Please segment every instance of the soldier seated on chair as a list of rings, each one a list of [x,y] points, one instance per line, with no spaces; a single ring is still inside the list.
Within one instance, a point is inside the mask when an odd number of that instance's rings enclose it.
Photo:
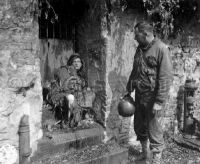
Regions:
[[[56,71],[55,76],[55,80],[54,87],[53,85],[49,94],[49,98],[54,106],[55,111],[55,115],[58,119],[62,120],[62,124],[64,122],[69,124],[69,127],[76,127],[81,120],[83,116],[83,113],[87,97],[87,83],[86,76],[84,68],[84,64],[80,57],[78,53],[71,55],[67,63],[67,65],[63,66],[62,66]]]

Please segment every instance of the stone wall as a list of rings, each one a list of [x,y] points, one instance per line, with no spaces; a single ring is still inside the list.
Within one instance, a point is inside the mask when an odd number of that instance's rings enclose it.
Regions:
[[[7,148],[12,147],[16,150],[14,154],[9,154],[9,150],[3,153],[8,153],[10,163],[15,162],[18,155],[19,138],[18,133],[20,120],[24,114],[29,116],[30,130],[30,142],[33,153],[37,147],[37,140],[42,137],[41,122],[42,94],[40,68],[40,62],[38,54],[39,47],[38,44],[38,26],[33,19],[34,6],[31,0],[0,0],[0,123],[1,121],[0,130],[0,163],[5,163],[2,149],[6,147]]]
[[[136,10],[123,12],[117,10],[109,14],[109,17],[105,17],[105,24],[109,24],[102,32],[103,37],[106,38],[107,43],[106,48],[106,83],[107,105],[106,111],[107,129],[107,134],[111,139],[114,135],[114,138],[125,139],[125,140],[130,136],[134,136],[133,128],[131,124],[131,118],[120,118],[117,112],[117,105],[121,96],[124,94],[127,81],[131,71],[133,62],[134,55],[137,45],[136,41],[134,39],[134,33],[133,28],[135,24],[143,19],[141,14],[139,14]],[[193,31],[189,31],[192,29],[193,23],[191,23],[190,26],[185,27],[185,33],[177,38],[164,41],[172,50],[172,59],[174,70],[174,77],[173,84],[170,89],[168,99],[165,108],[165,113],[163,121],[163,127],[165,131],[172,130],[174,121],[178,117],[183,113],[183,105],[180,112],[176,105],[183,104],[183,88],[186,78],[190,77],[196,80],[197,83],[199,83],[200,74],[199,63],[199,59],[200,55],[199,50],[199,37],[198,30],[199,24]],[[196,101],[195,116],[196,118],[200,115],[199,106],[199,88],[196,92]],[[179,103],[178,100],[182,101],[182,103]]]

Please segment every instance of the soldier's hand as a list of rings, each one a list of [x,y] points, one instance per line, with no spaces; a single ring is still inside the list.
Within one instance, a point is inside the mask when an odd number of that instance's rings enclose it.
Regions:
[[[132,96],[131,95],[131,93],[127,92],[128,93],[124,93],[126,94],[124,95],[119,99],[124,99],[124,98]]]

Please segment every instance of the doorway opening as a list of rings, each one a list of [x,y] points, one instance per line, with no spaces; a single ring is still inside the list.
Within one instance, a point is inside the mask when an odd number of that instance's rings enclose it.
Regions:
[[[105,120],[105,71],[105,55],[103,50],[105,47],[104,41],[101,35],[101,17],[102,1],[100,0],[95,1],[91,0],[39,0],[39,30],[40,48],[41,68],[41,72],[43,91],[44,104],[43,115],[43,122],[44,128],[48,131],[52,131],[55,129],[64,129],[66,130],[82,128],[99,125],[104,126]],[[80,57],[82,66],[84,69],[84,74],[81,78],[74,80],[70,74],[74,76],[81,74],[80,71],[74,72],[70,68],[69,61],[73,55],[77,55]],[[71,94],[75,97],[76,106],[71,107],[68,98]],[[58,72],[66,68],[67,72],[62,73],[60,77],[56,76]],[[66,89],[62,80],[68,81],[67,85],[72,85]],[[84,86],[79,85],[80,80],[84,77]],[[64,80],[65,75],[69,75]],[[81,90],[78,86],[82,86]],[[74,92],[73,86],[76,88]],[[73,111],[78,111],[78,115],[76,112]],[[77,103],[79,107],[77,109]],[[77,92],[77,87],[79,91]],[[70,110],[71,116],[69,113]]]

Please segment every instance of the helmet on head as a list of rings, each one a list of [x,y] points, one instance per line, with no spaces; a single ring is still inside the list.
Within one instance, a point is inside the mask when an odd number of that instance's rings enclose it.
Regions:
[[[118,105],[118,111],[119,115],[123,116],[124,117],[131,117],[135,112],[135,105],[134,105],[135,103],[133,99],[129,94],[128,96],[126,96],[122,99],[120,101]]]

